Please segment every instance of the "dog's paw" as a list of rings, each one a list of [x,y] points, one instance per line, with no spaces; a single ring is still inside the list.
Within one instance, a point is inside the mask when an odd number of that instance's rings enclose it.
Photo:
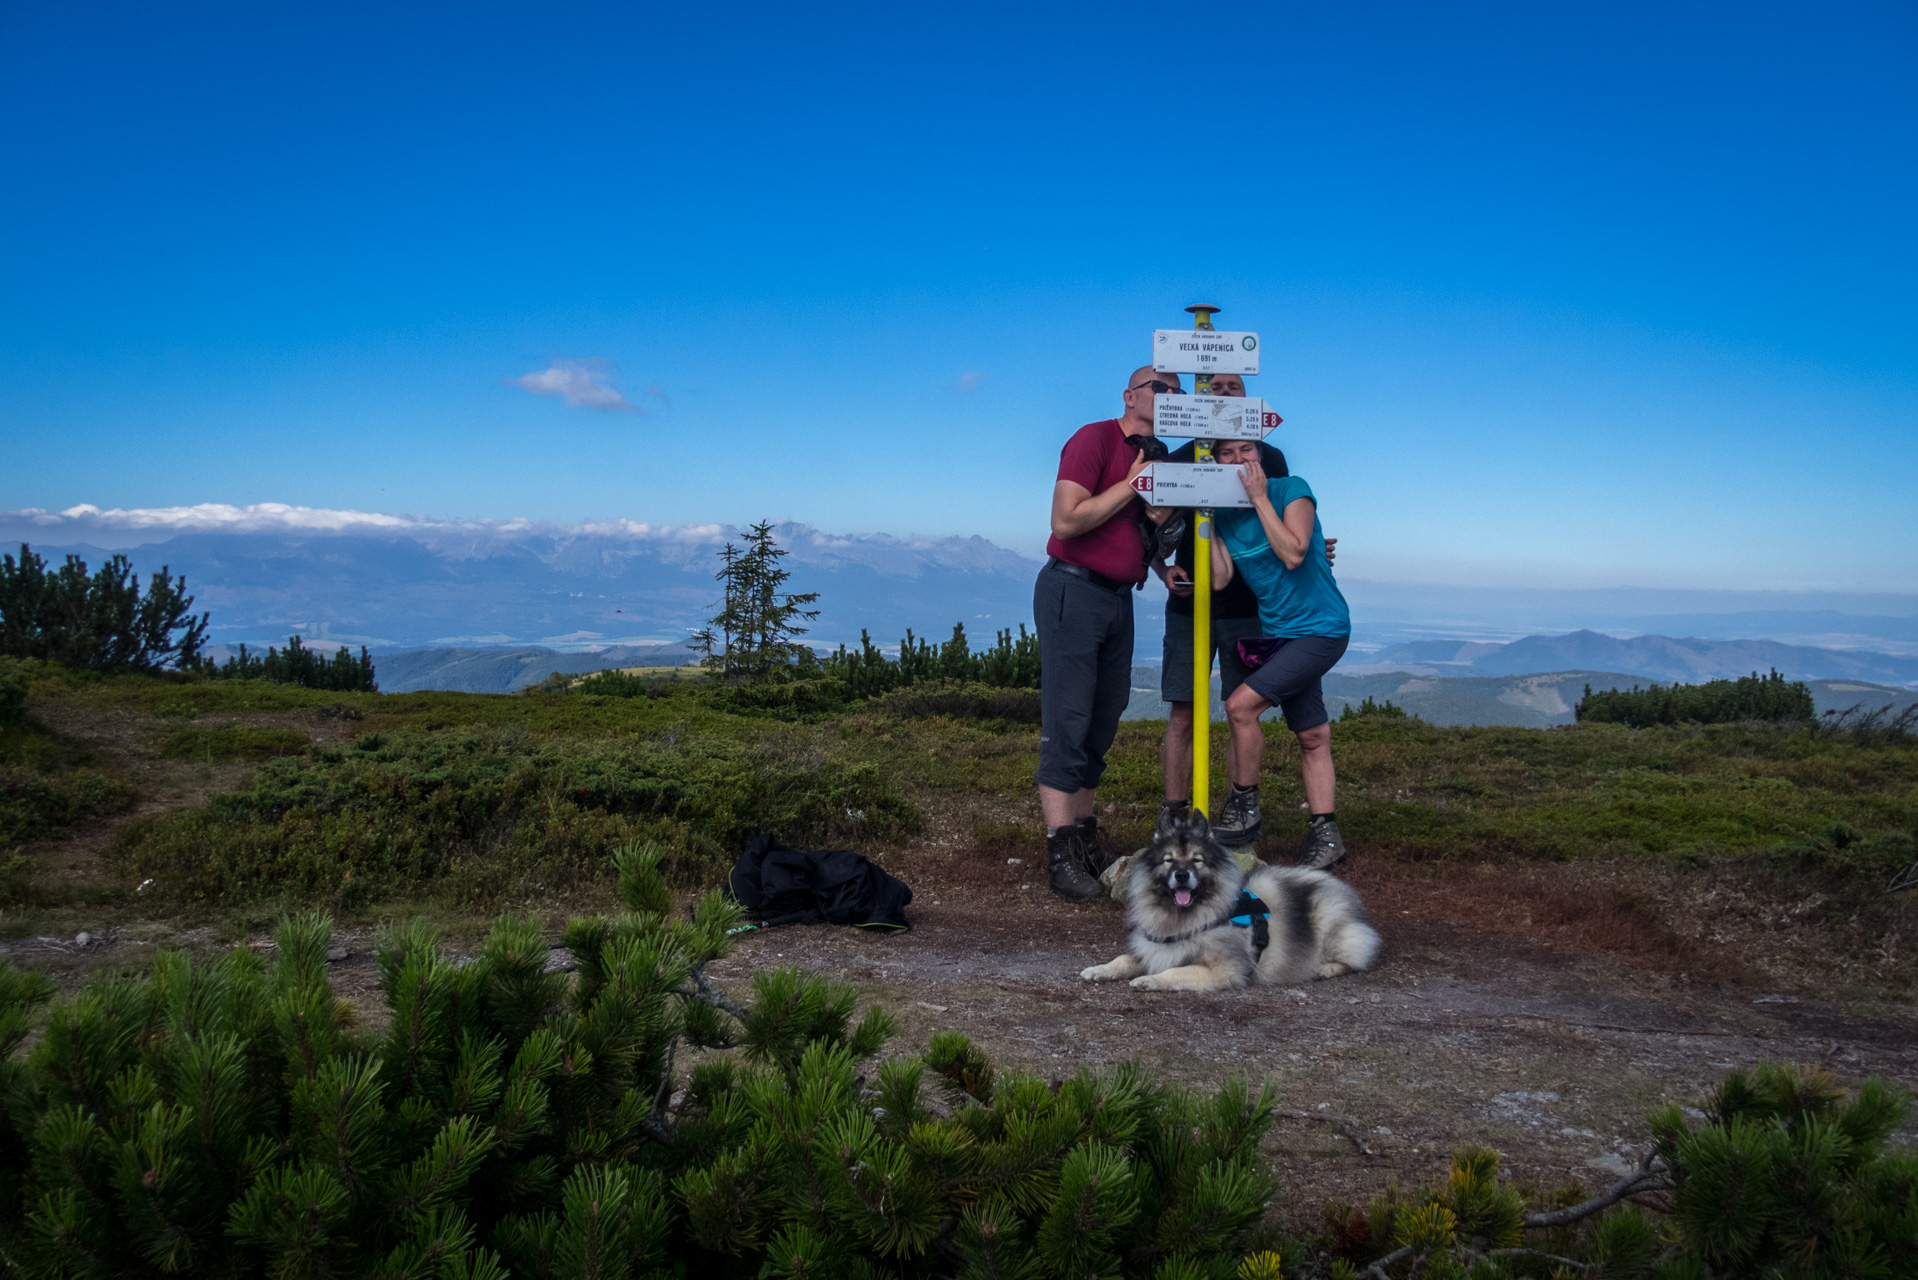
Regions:
[[[1132,979],[1129,985],[1134,988],[1144,990],[1154,990],[1159,988],[1160,984],[1155,975],[1147,974]]]
[[[1106,977],[1106,966],[1091,966],[1081,970],[1080,976],[1084,981],[1100,981]]]
[[[1348,965],[1340,962],[1333,961],[1322,964],[1318,971],[1318,977],[1324,979],[1337,977],[1353,971]]]

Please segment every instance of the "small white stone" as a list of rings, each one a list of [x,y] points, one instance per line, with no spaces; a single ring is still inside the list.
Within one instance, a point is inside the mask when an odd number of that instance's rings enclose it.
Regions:
[[[75,940],[76,945],[83,948],[89,946],[93,940],[92,935],[88,932],[82,931],[76,935]]]
[[[346,960],[351,953],[344,947],[332,947],[327,951],[326,958],[329,963],[336,963]]]
[[[1010,857],[1006,860],[1008,865],[1018,865],[1022,864],[1023,859],[1016,857]]]

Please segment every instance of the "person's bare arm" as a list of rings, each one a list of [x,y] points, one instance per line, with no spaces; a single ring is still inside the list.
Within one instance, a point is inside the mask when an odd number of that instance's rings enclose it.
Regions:
[[[1216,531],[1210,540],[1212,571],[1212,590],[1223,590],[1233,579],[1235,572],[1234,563],[1223,538],[1217,536]]]
[[[1288,504],[1283,516],[1273,508],[1262,466],[1255,460],[1241,465],[1241,479],[1270,545],[1287,569],[1296,569],[1302,564],[1310,548],[1315,509],[1312,498],[1299,498]]]
[[[1096,495],[1074,481],[1060,480],[1055,483],[1051,514],[1051,533],[1062,539],[1074,538],[1099,527],[1128,506],[1136,496],[1130,485],[1147,464],[1143,450],[1137,452],[1125,478]],[[1154,512],[1157,521],[1162,522],[1166,512]]]
[[[1192,579],[1183,567],[1160,558],[1154,561],[1153,571],[1162,581],[1171,595],[1184,597],[1192,595],[1193,591]]]

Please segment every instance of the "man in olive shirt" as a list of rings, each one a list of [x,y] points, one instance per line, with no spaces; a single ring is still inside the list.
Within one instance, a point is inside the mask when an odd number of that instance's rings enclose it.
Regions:
[[[1191,804],[1194,704],[1193,674],[1194,666],[1193,584],[1192,575],[1196,521],[1189,518],[1171,564],[1157,563],[1154,567],[1169,591],[1165,612],[1166,629],[1162,653],[1161,697],[1169,704],[1168,730],[1162,748],[1166,809],[1181,812]],[[1257,597],[1237,574],[1224,588],[1213,591],[1210,624],[1213,653],[1217,656],[1223,703],[1249,673],[1237,654],[1237,641],[1261,634]],[[1245,829],[1228,825],[1229,815],[1220,813],[1214,831],[1226,844],[1256,843],[1261,833],[1257,824]],[[1274,446],[1260,442],[1261,465],[1268,477],[1284,477],[1290,474],[1284,454]],[[1211,395],[1245,396],[1244,382],[1238,375],[1223,374],[1212,377]],[[1168,461],[1195,462],[1197,445],[1194,441],[1173,452]],[[1231,777],[1235,748],[1228,737],[1227,773]],[[1327,539],[1328,558],[1337,539]]]

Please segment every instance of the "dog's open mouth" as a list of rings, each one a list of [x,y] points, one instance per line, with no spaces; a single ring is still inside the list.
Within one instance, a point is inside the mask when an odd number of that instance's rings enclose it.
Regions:
[[[1192,900],[1192,895],[1191,891],[1182,889],[1174,891],[1174,899],[1178,906],[1183,907],[1190,907]]]

